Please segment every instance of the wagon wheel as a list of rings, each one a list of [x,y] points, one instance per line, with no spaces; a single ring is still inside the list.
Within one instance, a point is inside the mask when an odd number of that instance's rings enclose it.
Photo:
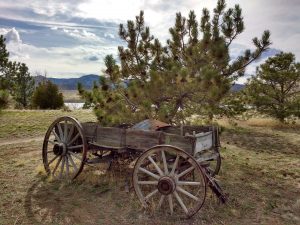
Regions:
[[[216,146],[215,148],[207,149],[203,150],[199,152],[195,155],[196,160],[201,164],[199,165],[205,166],[212,177],[213,177],[219,173],[221,165],[221,158],[219,150]]]
[[[180,217],[190,217],[197,213],[204,204],[206,193],[206,181],[202,170],[200,166],[192,156],[182,150],[172,146],[162,145],[151,148],[144,152],[138,159],[135,165],[133,173],[133,183],[135,191],[140,201],[145,208],[155,209],[161,212],[173,214],[173,213]],[[173,161],[169,159],[173,157]]]
[[[86,141],[81,124],[75,119],[71,117],[60,117],[53,122],[48,129],[44,139],[43,148],[43,159],[44,167],[48,175],[51,175],[56,178],[61,179],[63,178],[68,179],[75,179],[79,175],[83,168],[86,157],[87,151],[87,146]]]

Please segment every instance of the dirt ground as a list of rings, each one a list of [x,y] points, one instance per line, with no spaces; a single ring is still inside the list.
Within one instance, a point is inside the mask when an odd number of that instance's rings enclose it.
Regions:
[[[169,215],[160,216],[155,213],[143,210],[132,189],[127,193],[125,189],[125,179],[130,176],[130,169],[126,169],[116,166],[111,171],[104,174],[102,172],[107,165],[103,165],[99,167],[86,167],[76,181],[70,183],[52,180],[46,177],[43,169],[41,152],[42,144],[42,133],[51,122],[52,117],[45,113],[44,118],[46,120],[36,133],[19,128],[24,135],[18,134],[18,129],[14,130],[16,135],[10,136],[1,129],[2,137],[0,141],[0,224],[133,224],[231,224],[288,224],[300,224],[300,127],[296,126],[291,127],[287,126],[280,127],[261,124],[253,124],[246,122],[239,122],[237,126],[232,126],[227,123],[222,123],[223,131],[221,136],[222,146],[222,166],[221,171],[217,178],[229,196],[229,202],[225,205],[220,204],[209,191],[204,207],[190,220],[179,220]],[[16,121],[14,127],[23,126]],[[39,114],[41,120],[43,120],[43,114]],[[7,120],[1,116],[2,122]]]

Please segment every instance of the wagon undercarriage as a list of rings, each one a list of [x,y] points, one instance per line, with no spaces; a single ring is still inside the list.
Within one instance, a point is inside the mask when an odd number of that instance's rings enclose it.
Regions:
[[[110,162],[117,158],[126,158],[135,163],[132,175],[132,183],[137,196],[144,207],[180,214],[185,217],[190,217],[200,210],[205,200],[207,186],[211,187],[221,201],[227,200],[213,177],[219,172],[221,161],[219,150],[219,143],[218,128],[211,126],[191,126],[173,127],[167,124],[153,120],[146,120],[133,126],[111,127],[102,127],[96,123],[79,123],[76,119],[69,117],[61,117],[53,122],[46,133],[43,145],[43,161],[45,169],[49,175],[59,179],[75,179],[81,172],[85,164],[90,164]]]

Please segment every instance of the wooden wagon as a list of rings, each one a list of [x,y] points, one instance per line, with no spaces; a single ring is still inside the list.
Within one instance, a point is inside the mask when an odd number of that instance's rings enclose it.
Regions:
[[[156,120],[146,120],[132,126],[125,125],[118,127],[103,127],[94,122],[82,123],[71,117],[60,117],[52,123],[46,133],[43,145],[43,161],[45,169],[49,175],[59,179],[75,179],[81,172],[85,164],[91,164],[105,162],[111,162],[117,158],[126,158],[135,163],[132,175],[132,183],[137,196],[143,206],[167,212],[181,214],[186,217],[190,217],[199,211],[205,201],[207,186],[211,188],[224,203],[225,198],[221,190],[213,177],[219,172],[221,161],[219,150],[220,146],[218,128],[213,126],[187,126],[175,127]]]

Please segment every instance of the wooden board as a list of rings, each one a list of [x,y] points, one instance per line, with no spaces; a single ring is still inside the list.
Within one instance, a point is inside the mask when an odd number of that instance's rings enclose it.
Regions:
[[[96,145],[101,146],[109,146],[116,149],[134,149],[142,151],[146,150],[154,146],[161,144],[165,144],[174,146],[180,148],[189,153],[193,155],[194,151],[197,137],[192,135],[186,136],[181,136],[180,127],[167,127],[161,131],[149,131],[129,129],[110,127],[102,127],[96,123],[83,123],[84,132],[88,139],[90,143],[98,144]],[[213,129],[209,126],[183,126],[183,132],[189,133],[189,134],[205,132]]]
[[[127,130],[120,128],[106,127],[102,127],[98,126],[96,131],[96,135],[95,142],[99,144],[100,145],[116,147],[121,147],[125,146],[125,131]]]

